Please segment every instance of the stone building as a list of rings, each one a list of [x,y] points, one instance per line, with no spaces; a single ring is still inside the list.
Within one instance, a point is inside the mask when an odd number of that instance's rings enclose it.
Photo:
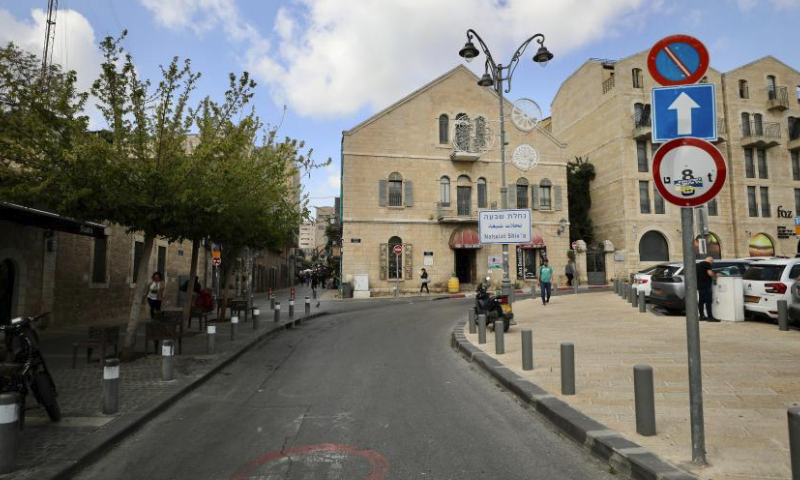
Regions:
[[[653,184],[652,159],[659,146],[651,143],[650,89],[658,86],[647,72],[647,51],[619,60],[590,59],[562,84],[552,104],[552,132],[567,143],[567,158],[581,157],[594,164],[597,176],[591,185],[592,206],[589,214],[595,226],[595,239],[611,241],[614,253],[608,257],[607,267],[611,274],[622,276],[660,261],[682,259],[680,208],[664,202]],[[716,96],[718,140],[714,143],[728,163],[728,178],[721,193],[707,205],[710,230],[709,253],[720,258],[732,258],[756,255],[794,255],[798,250],[797,241],[783,230],[793,230],[793,216],[800,206],[800,166],[797,153],[800,148],[800,122],[794,122],[800,115],[800,73],[772,57],[766,57],[726,73],[710,69],[703,81],[716,84]]]
[[[476,76],[463,66],[459,66],[342,134],[342,275],[345,282],[354,281],[354,275],[366,274],[373,294],[390,293],[396,284],[403,291],[419,290],[421,267],[429,272],[432,290],[443,290],[452,276],[458,277],[463,290],[472,289],[491,269],[498,284],[500,279],[501,245],[480,245],[478,237],[478,210],[500,207],[501,172],[499,144],[498,97],[494,90],[478,86]],[[531,209],[533,222],[533,243],[510,247],[510,277],[520,285],[533,281],[542,258],[547,255],[557,274],[556,282],[562,283],[568,248],[565,145],[541,128],[525,131],[517,129],[509,120],[506,124],[507,157],[506,178],[510,208]],[[528,160],[538,153],[538,162],[533,166],[512,163],[513,153],[521,146]],[[392,253],[395,245],[402,245],[402,255]],[[512,110],[512,102],[505,104],[507,116]]]
[[[306,219],[300,227],[299,234],[298,248],[303,251],[303,253],[310,256],[314,253],[316,246],[316,222]]]

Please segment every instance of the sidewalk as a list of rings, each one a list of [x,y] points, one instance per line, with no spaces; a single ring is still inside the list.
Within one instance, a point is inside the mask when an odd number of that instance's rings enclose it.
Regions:
[[[59,423],[51,423],[42,408],[26,411],[26,427],[20,434],[20,446],[17,458],[17,471],[6,475],[0,475],[0,479],[33,479],[68,478],[89,459],[96,456],[201,384],[263,338],[308,319],[326,314],[324,307],[318,308],[312,303],[312,316],[304,316],[303,297],[307,292],[298,286],[294,319],[288,319],[289,288],[277,291],[276,296],[288,305],[281,311],[281,321],[276,324],[266,294],[255,296],[254,302],[260,309],[260,325],[257,331],[253,329],[252,319],[239,319],[237,340],[230,340],[230,323],[217,323],[214,355],[206,354],[206,335],[198,331],[197,321],[186,331],[194,334],[183,339],[183,354],[175,356],[175,381],[161,382],[161,356],[152,354],[152,341],[147,358],[139,357],[134,361],[120,365],[120,402],[118,415],[101,414],[103,368],[97,361],[98,351],[93,352],[94,362],[86,364],[86,349],[79,349],[77,368],[72,370],[72,343],[84,338],[87,326],[40,330],[41,347],[56,384],[63,418]],[[144,326],[140,324],[135,351],[142,352],[144,348]],[[35,400],[31,399],[29,405],[35,405]]]
[[[494,332],[487,332],[487,344],[479,345],[477,336],[464,328],[464,337],[454,336],[456,341],[462,338],[503,364],[515,374],[543,389],[554,397],[670,462],[704,479],[724,480],[791,479],[786,409],[800,403],[800,331],[780,332],[777,326],[759,322],[729,323],[700,323],[706,446],[708,466],[702,469],[691,463],[687,355],[685,318],[657,316],[651,313],[642,313],[612,293],[602,293],[588,295],[553,297],[546,307],[534,298],[515,303],[515,319],[519,322],[505,335],[505,355],[495,355]],[[633,368],[634,364],[650,364],[654,370],[657,436],[647,437],[636,435],[633,388]],[[560,342],[573,342],[575,346],[576,396],[560,396]],[[523,371],[521,367],[521,334],[523,328],[533,330],[534,371]]]

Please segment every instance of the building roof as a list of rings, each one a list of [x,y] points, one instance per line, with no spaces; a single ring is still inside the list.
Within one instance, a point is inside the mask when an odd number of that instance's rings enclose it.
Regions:
[[[768,55],[755,60],[748,63],[735,68],[727,72],[724,72],[723,75],[727,75],[735,72],[739,70],[744,69],[763,61],[769,59],[774,61],[799,74],[800,76],[800,71],[788,65],[772,55]]]

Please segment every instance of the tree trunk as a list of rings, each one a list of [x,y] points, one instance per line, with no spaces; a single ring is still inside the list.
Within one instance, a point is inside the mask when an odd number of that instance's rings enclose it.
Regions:
[[[228,294],[229,290],[230,284],[233,278],[233,274],[235,269],[232,264],[227,271],[225,277],[222,302],[221,305],[221,309],[222,317],[218,320],[222,320],[226,318],[225,314],[227,307]]]
[[[191,262],[189,280],[187,284],[187,296],[188,300],[183,307],[183,321],[187,326],[191,313],[191,309],[194,302],[194,292],[195,278],[197,275],[197,270],[199,251],[200,242],[196,240],[193,240],[192,247]]]
[[[132,361],[136,335],[142,308],[150,281],[148,274],[149,264],[156,235],[146,234],[143,248],[142,257],[138,266],[136,286],[134,290],[132,302],[123,345],[121,357],[123,361]]]

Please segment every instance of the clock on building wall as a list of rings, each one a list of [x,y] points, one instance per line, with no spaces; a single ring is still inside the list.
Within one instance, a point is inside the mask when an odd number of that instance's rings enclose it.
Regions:
[[[521,170],[526,171],[535,166],[536,166],[539,160],[539,155],[537,150],[529,144],[520,144],[515,149],[512,156],[512,161],[515,166]]]

